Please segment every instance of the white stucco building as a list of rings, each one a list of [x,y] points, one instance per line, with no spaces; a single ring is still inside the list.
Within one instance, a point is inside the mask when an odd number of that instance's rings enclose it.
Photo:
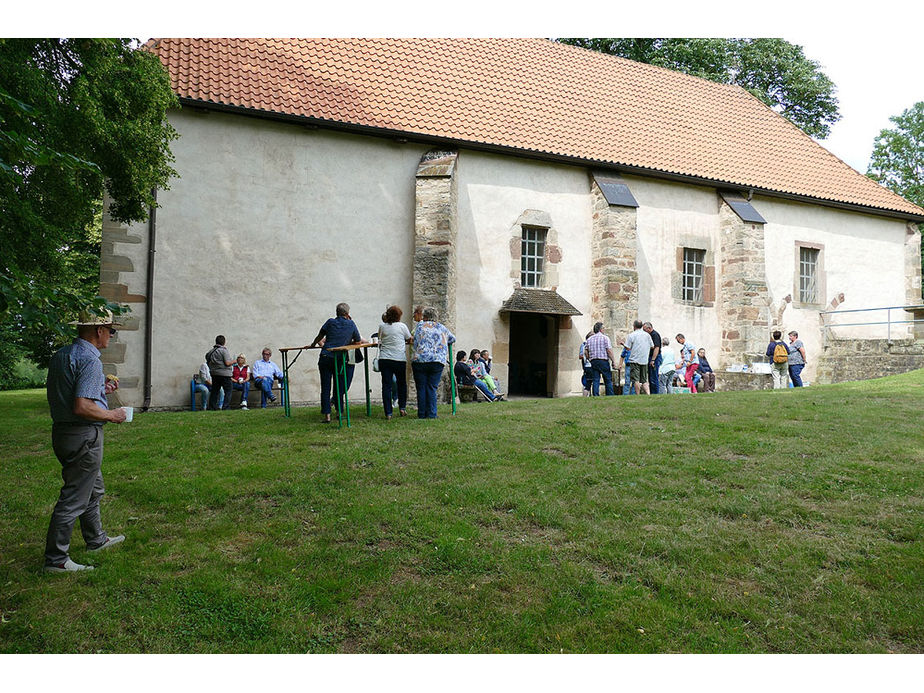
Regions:
[[[347,302],[364,337],[373,334],[387,305],[401,305],[407,322],[415,304],[435,305],[463,349],[490,349],[500,379],[516,393],[559,396],[581,392],[577,347],[598,319],[611,337],[622,338],[639,316],[672,340],[679,331],[707,351],[714,368],[758,359],[773,327],[798,330],[811,356],[804,376],[812,382],[821,340],[819,312],[844,302],[855,308],[920,303],[920,209],[859,174],[741,89],[539,39],[470,40],[466,39],[212,40],[163,39],[146,46],[164,62],[183,107],[168,116],[181,137],[172,146],[178,178],[158,194],[159,207],[149,223],[123,228],[105,219],[101,283],[104,296],[132,306],[132,317],[105,355],[107,371],[120,375],[122,403],[156,408],[188,406],[189,380],[218,333],[226,335],[230,350],[256,360],[263,349],[306,345],[341,300]],[[320,399],[315,355],[305,354],[292,370],[292,401],[314,403]]]

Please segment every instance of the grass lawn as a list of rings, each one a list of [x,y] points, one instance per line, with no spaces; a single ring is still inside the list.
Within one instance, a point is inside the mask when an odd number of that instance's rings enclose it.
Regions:
[[[384,420],[380,406],[369,420],[359,407],[351,430],[319,425],[318,409],[295,409],[290,420],[280,410],[138,414],[132,424],[106,426],[104,525],[128,540],[108,553],[87,554],[76,530],[71,557],[97,565],[92,574],[46,575],[41,572],[44,535],[60,485],[60,468],[50,447],[50,420],[42,391],[0,392],[0,653],[173,652],[923,652],[924,642],[924,370],[879,380],[785,391],[530,401],[462,406],[454,418],[445,407],[437,421]]]

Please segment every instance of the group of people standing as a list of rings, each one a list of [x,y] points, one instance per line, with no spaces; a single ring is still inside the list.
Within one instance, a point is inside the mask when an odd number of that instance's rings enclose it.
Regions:
[[[596,323],[581,345],[579,355],[583,370],[582,381],[584,396],[599,396],[600,379],[604,383],[606,395],[615,395],[612,370],[625,368],[625,381],[622,394],[656,394],[673,392],[675,379],[682,381],[691,393],[715,392],[715,373],[707,358],[705,349],[696,347],[680,332],[675,338],[680,350],[674,351],[668,338],[662,338],[650,323],[637,320],[633,323],[634,331],[620,344],[623,348],[617,363],[610,340],[604,333],[603,322]],[[806,363],[805,347],[796,330],[788,332],[789,345],[782,340],[782,332],[776,330],[765,354],[771,361],[771,371],[775,389],[786,388],[790,379],[794,387],[803,387],[801,373]]]
[[[651,394],[672,393],[675,376],[681,378],[692,393],[715,391],[715,374],[708,360],[704,349],[698,349],[681,334],[676,335],[677,342],[681,347],[679,355],[670,346],[670,340],[657,332],[651,323],[634,320],[633,330],[624,341],[617,342],[622,348],[618,363],[610,339],[605,335],[603,322],[597,322],[580,347],[579,356],[583,370],[582,382],[584,396],[599,396],[599,380],[603,380],[606,395],[615,395],[612,371],[616,369],[625,369],[623,394]]]
[[[392,419],[395,400],[401,417],[407,416],[408,387],[406,379],[407,347],[412,346],[411,369],[417,389],[417,418],[437,418],[438,389],[444,367],[449,357],[449,347],[456,339],[452,332],[439,321],[436,309],[417,305],[413,316],[414,328],[413,333],[401,320],[403,313],[400,307],[393,305],[386,309],[376,335],[378,347],[378,366],[382,379],[382,396],[386,419]],[[334,348],[363,343],[359,331],[350,314],[350,306],[344,302],[336,305],[335,316],[323,324],[314,340],[304,348],[321,347],[318,363],[321,380],[321,410],[323,423],[330,423],[333,406],[342,411],[346,392],[351,385],[356,364],[362,361],[361,350],[349,350],[345,370],[336,388],[339,398],[331,397],[335,374]]]

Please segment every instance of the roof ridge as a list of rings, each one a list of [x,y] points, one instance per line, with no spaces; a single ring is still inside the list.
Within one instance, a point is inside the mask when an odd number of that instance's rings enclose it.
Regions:
[[[546,40],[556,45],[589,53],[595,56],[600,56],[605,59],[611,59],[619,61],[627,62],[635,66],[643,66],[658,71],[664,71],[668,73],[679,77],[693,80],[697,80],[711,87],[741,87],[736,84],[719,82],[700,76],[673,69],[668,67],[634,60],[629,58],[570,44],[562,43],[553,39]]]
[[[154,38],[144,46],[158,56],[167,69],[175,92],[184,100],[258,113],[265,117],[302,118],[368,134],[413,135],[430,142],[445,142],[566,162],[653,172],[704,184],[712,182],[924,220],[924,210],[850,167],[781,114],[742,87],[543,38],[335,37],[311,38]]]

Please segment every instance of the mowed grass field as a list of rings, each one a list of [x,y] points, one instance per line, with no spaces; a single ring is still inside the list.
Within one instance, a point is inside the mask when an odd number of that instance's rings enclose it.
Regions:
[[[369,420],[355,408],[352,429],[320,425],[317,409],[295,409],[290,420],[279,410],[137,414],[134,423],[106,427],[104,523],[111,534],[126,533],[127,542],[107,553],[87,554],[76,530],[71,557],[97,565],[92,574],[48,575],[41,573],[44,534],[60,485],[60,468],[50,448],[50,421],[42,390],[0,393],[0,649],[3,653],[476,652],[923,652],[924,639],[924,370],[881,380],[784,391],[529,401],[461,406],[455,418],[443,406],[436,421],[384,420],[380,406]]]

